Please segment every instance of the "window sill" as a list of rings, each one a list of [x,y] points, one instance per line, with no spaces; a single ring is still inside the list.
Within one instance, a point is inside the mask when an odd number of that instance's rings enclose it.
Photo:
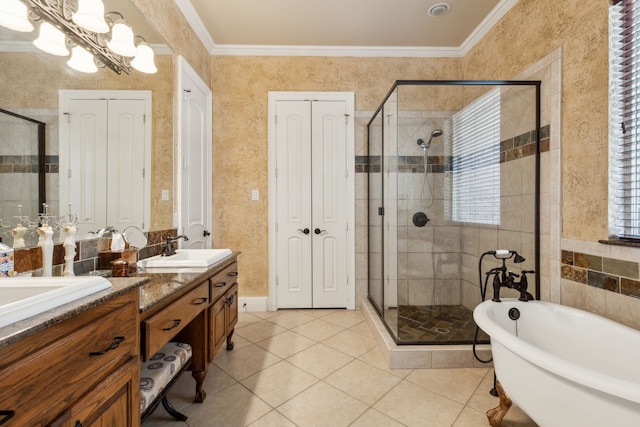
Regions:
[[[633,241],[631,240],[623,240],[615,238],[610,238],[612,239],[608,239],[598,240],[598,243],[611,245],[618,246],[631,247],[636,248],[640,248],[640,240]]]

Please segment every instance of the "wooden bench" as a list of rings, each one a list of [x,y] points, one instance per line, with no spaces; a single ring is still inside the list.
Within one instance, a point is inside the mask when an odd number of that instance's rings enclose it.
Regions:
[[[148,361],[141,364],[141,376],[140,385],[141,397],[140,401],[141,423],[150,415],[151,415],[160,403],[171,416],[180,421],[185,421],[188,417],[175,409],[168,400],[166,394],[180,376],[184,370],[188,368],[191,362],[192,350],[188,344],[174,342],[170,342],[165,345],[152,357]]]

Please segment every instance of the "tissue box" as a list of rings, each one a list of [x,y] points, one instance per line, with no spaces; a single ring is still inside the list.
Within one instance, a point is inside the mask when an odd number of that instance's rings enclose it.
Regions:
[[[112,266],[111,262],[118,259],[122,259],[129,262],[129,273],[134,273],[137,269],[137,249],[126,249],[123,251],[105,251],[99,252],[98,257],[98,269],[103,270],[111,270]]]

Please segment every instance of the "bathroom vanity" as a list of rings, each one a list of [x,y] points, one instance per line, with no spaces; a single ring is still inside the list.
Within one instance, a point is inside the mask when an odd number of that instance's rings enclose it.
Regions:
[[[193,349],[191,371],[196,380],[195,401],[202,402],[207,396],[202,388],[208,365],[226,340],[228,349],[234,348],[231,339],[237,319],[237,252],[206,269],[157,273],[143,272],[129,278],[113,278],[111,288],[0,329],[0,425],[11,426],[42,425],[73,427],[95,425],[140,426],[140,362],[151,356],[167,342],[177,340],[190,344]]]

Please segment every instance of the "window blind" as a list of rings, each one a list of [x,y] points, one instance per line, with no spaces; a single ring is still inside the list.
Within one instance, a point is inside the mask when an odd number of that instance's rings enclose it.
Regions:
[[[497,88],[490,91],[453,115],[452,174],[452,217],[453,221],[498,225],[500,221],[500,92]]]
[[[611,237],[634,239],[640,239],[640,108],[640,14],[640,3],[635,0],[624,0],[610,6],[609,23],[609,49],[610,55],[609,106],[609,233]]]

